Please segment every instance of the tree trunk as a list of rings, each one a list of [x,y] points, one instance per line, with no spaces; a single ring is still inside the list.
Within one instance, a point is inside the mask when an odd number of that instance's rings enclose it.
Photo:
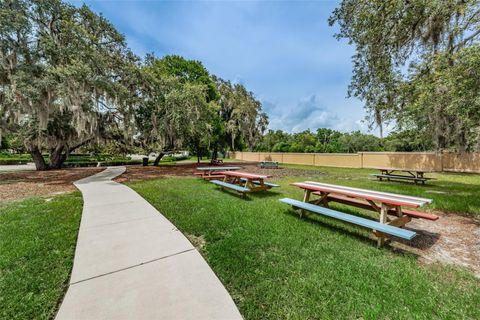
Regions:
[[[198,145],[197,145],[196,149],[197,159],[197,163],[200,164],[201,156],[200,149]]]
[[[158,166],[160,161],[166,153],[162,151],[162,152],[159,153],[157,157],[156,157],[154,162],[154,166]]]
[[[218,152],[218,148],[216,144],[214,148],[213,147],[212,155],[211,159],[214,160],[218,159],[217,158]]]
[[[50,168],[55,169],[61,169],[63,164],[66,159],[66,154],[63,154],[64,147],[62,146],[58,146],[52,150],[49,154],[49,156]]]
[[[36,170],[41,171],[47,170],[49,168],[48,167],[38,147],[31,147],[33,148],[29,150],[30,154],[31,155],[36,167]]]

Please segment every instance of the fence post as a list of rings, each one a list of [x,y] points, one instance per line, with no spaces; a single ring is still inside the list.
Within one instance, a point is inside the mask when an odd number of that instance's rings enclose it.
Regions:
[[[440,151],[439,155],[440,159],[440,166],[441,172],[444,172],[444,160],[443,151]]]

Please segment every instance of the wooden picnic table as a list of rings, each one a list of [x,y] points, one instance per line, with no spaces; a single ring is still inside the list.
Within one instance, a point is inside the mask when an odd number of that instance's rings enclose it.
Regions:
[[[406,210],[404,211],[403,207],[412,208],[417,208],[433,202],[429,199],[396,194],[343,186],[309,181],[298,183],[293,183],[290,185],[304,189],[304,202],[328,207],[329,200],[359,207],[358,199],[363,200],[363,207],[365,208],[369,206],[371,210],[379,213],[379,223],[386,224],[401,228],[407,223],[411,221],[412,217],[433,220],[439,219],[433,215],[413,212]],[[374,231],[374,232],[378,238],[379,247],[384,241],[387,235]],[[311,195],[319,196],[311,201]],[[395,216],[390,218],[389,214]]]
[[[279,167],[278,162],[272,161],[262,161],[257,165],[261,168],[271,168],[278,169]]]
[[[387,179],[388,181],[397,179],[400,180],[408,180],[413,181],[416,183],[420,182],[424,185],[426,181],[433,179],[434,178],[425,177],[424,174],[431,171],[408,169],[389,169],[379,168],[380,174],[373,174],[378,180],[382,181],[383,179]],[[401,173],[407,173],[405,174],[399,174]]]
[[[273,186],[271,184],[265,183],[265,179],[272,176],[254,174],[250,173],[235,171],[223,171],[218,173],[225,176],[223,182],[232,184],[243,185],[244,188],[248,188],[251,192],[260,191],[264,191],[269,189]]]
[[[199,172],[194,173],[201,176],[201,178],[206,179],[214,179],[223,178],[223,175],[220,175],[219,171],[226,171],[237,170],[241,169],[241,167],[235,166],[228,166],[230,167],[224,166],[226,167],[198,167],[195,169]]]

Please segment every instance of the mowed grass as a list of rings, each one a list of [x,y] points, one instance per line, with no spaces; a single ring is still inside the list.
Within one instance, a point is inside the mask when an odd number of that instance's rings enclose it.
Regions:
[[[67,288],[69,276],[72,267],[76,240],[80,221],[82,205],[82,198],[79,191],[71,194],[61,195],[50,198],[32,198],[0,204],[0,319],[46,319],[53,318],[57,308]]]
[[[301,199],[301,190],[288,186],[289,182],[308,179],[291,177],[280,181],[281,187],[271,192],[251,195],[248,200],[243,200],[231,193],[218,190],[214,185],[197,178],[172,178],[132,183],[128,184],[156,207],[186,235],[205,238],[202,254],[230,292],[245,319],[406,319],[480,319],[480,281],[466,271],[446,266],[420,266],[416,257],[395,252],[387,246],[378,250],[368,231],[335,221],[319,218],[300,219],[293,210],[277,200],[283,196]],[[365,177],[354,184],[356,172],[337,170],[337,179],[324,177],[321,181],[342,183],[346,185],[367,186],[374,185],[364,181]],[[425,188],[411,185],[406,193],[424,195]],[[374,182],[389,191],[407,190],[402,188],[403,184],[393,186]],[[462,185],[467,183],[461,179],[462,188],[467,192],[474,192]],[[462,208],[460,203],[450,208]]]

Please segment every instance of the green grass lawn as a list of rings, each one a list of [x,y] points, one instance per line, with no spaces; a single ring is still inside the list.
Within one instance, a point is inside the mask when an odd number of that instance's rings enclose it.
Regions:
[[[71,194],[61,195],[50,198],[30,198],[25,200],[8,202],[0,205],[0,319],[48,319],[53,317],[60,302],[66,290],[72,265],[82,206],[82,199],[79,191]]]
[[[357,319],[451,319],[455,318],[480,319],[480,281],[467,271],[439,265],[419,266],[416,256],[398,253],[387,247],[377,249],[367,230],[327,219],[300,219],[292,209],[277,200],[284,196],[301,199],[301,190],[287,186],[289,182],[308,179],[291,177],[280,181],[281,187],[272,192],[255,194],[245,201],[230,193],[218,190],[214,185],[194,178],[171,178],[131,183],[132,187],[156,207],[182,231],[189,236],[203,237],[205,241],[202,253],[229,291],[246,319]],[[422,196],[430,195],[436,203],[436,208],[474,213],[478,206],[478,176],[435,175],[440,179],[428,187],[370,181],[365,178],[368,170],[320,168],[326,175],[311,177],[322,181]],[[442,191],[451,189],[454,195],[430,194],[427,190]],[[461,203],[467,199],[469,204]]]

